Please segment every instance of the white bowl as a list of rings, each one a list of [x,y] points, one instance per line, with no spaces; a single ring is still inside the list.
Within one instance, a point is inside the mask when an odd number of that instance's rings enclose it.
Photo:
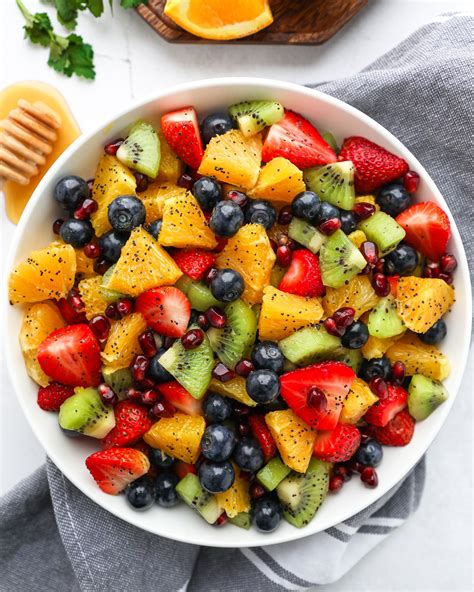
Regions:
[[[330,130],[339,142],[351,135],[365,136],[406,159],[412,169],[418,172],[421,178],[417,199],[436,201],[450,216],[452,231],[449,249],[458,259],[458,268],[455,275],[456,301],[448,320],[448,335],[442,345],[442,350],[450,359],[453,371],[445,383],[450,393],[449,399],[426,420],[418,424],[412,442],[405,448],[384,448],[384,463],[378,468],[379,486],[372,490],[367,489],[355,478],[337,495],[329,495],[311,523],[299,530],[284,521],[275,532],[265,535],[253,529],[247,531],[231,525],[217,529],[210,526],[184,504],[170,510],[156,507],[145,513],[136,512],[128,506],[123,496],[111,496],[102,492],[93,481],[84,464],[85,457],[99,447],[93,439],[68,439],[58,427],[56,414],[43,412],[36,404],[37,387],[27,375],[18,341],[18,335],[23,313],[22,306],[10,307],[6,301],[6,285],[2,291],[6,310],[6,361],[16,394],[33,431],[48,455],[71,482],[92,500],[118,517],[140,528],[171,539],[195,544],[222,547],[246,547],[274,544],[297,539],[322,531],[350,517],[378,499],[401,480],[423,455],[443,424],[454,402],[466,364],[470,337],[471,293],[467,263],[460,236],[445,201],[433,181],[420,163],[395,137],[365,114],[334,98],[294,84],[263,79],[239,78],[224,78],[187,83],[155,94],[150,98],[141,101],[92,132],[81,136],[57,161],[38,186],[18,225],[8,259],[7,269],[26,257],[30,251],[44,246],[54,239],[51,229],[52,222],[60,213],[52,198],[53,187],[61,176],[72,173],[88,178],[92,177],[105,141],[120,136],[124,129],[140,117],[157,122],[162,113],[193,104],[200,116],[242,100],[255,99],[275,99],[312,120],[320,130]]]

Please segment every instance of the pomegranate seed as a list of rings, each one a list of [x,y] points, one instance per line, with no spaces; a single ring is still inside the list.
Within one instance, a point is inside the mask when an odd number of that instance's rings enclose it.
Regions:
[[[121,318],[121,316],[117,309],[116,304],[110,304],[106,307],[105,314],[109,319],[117,320]]]
[[[160,395],[156,390],[151,389],[142,393],[141,397],[141,401],[144,405],[151,406],[152,406],[160,400],[161,400],[161,396]]]
[[[385,262],[383,258],[381,259],[380,259],[374,264],[373,268],[373,272],[375,273],[379,273],[383,274],[384,272],[384,268]]]
[[[449,285],[451,285],[453,282],[453,278],[451,274],[445,273],[439,273],[438,278],[444,281]]]
[[[208,284],[210,284],[212,280],[216,277],[218,271],[216,268],[212,267],[210,268],[204,272],[203,276],[203,280]]]
[[[343,486],[344,484],[344,478],[338,475],[334,475],[330,477],[329,484],[329,490],[335,492],[339,491]]]
[[[222,382],[227,382],[235,377],[235,373],[219,361],[214,368],[212,372],[212,376]]]
[[[275,254],[278,248],[278,244],[274,239],[270,239],[270,245]]]
[[[391,378],[394,383],[398,384],[402,384],[405,377],[406,368],[404,363],[400,361],[396,361],[392,366],[391,373]]]
[[[154,334],[152,330],[148,330],[143,332],[143,333],[139,335],[138,340],[139,344],[144,355],[148,357],[152,357],[157,354],[158,349],[156,345]]]
[[[388,388],[387,384],[383,378],[379,376],[372,378],[369,382],[369,386],[373,393],[380,399],[385,399],[388,395]]]
[[[123,298],[125,299],[118,300],[116,303],[116,308],[119,314],[122,318],[128,315],[132,312],[134,307],[133,302],[132,300],[128,298]]]
[[[373,204],[366,202],[360,202],[355,204],[352,210],[356,216],[360,219],[367,219],[375,213],[375,207]]]
[[[242,359],[244,360],[239,361],[235,367],[235,370],[236,374],[245,378],[250,374],[250,372],[254,370],[254,366],[251,361],[247,359]]]
[[[289,238],[287,234],[281,233],[277,235],[277,242],[276,240],[278,247],[287,245],[290,239]]]
[[[226,238],[215,236],[215,237],[217,244],[217,245],[214,250],[214,253],[218,253],[222,251],[224,249],[228,242],[228,239]]]
[[[214,526],[219,527],[220,527],[226,524],[227,522],[227,516],[225,512],[223,512],[217,519],[214,524]]]
[[[186,170],[186,172],[190,175],[193,180],[194,183],[205,175],[198,174],[197,169],[194,169],[188,166]]]
[[[205,317],[210,325],[215,328],[221,328],[225,327],[227,321],[225,313],[220,307],[214,306],[208,309],[205,313]]]
[[[316,386],[312,386],[309,390],[307,396],[307,404],[314,409],[321,413],[325,411],[327,407],[327,401],[326,396],[323,391]]]
[[[71,305],[68,299],[63,298],[56,301],[61,314],[68,324],[72,324],[88,322],[87,321],[84,310],[80,311],[76,311]]]
[[[344,481],[345,482],[349,481],[352,477],[352,473],[346,466],[342,465],[336,465],[333,470],[333,474],[342,477]]]
[[[367,275],[371,273],[372,272],[372,268],[368,263],[365,268],[359,273],[362,275]]]
[[[228,200],[232,201],[242,208],[246,205],[248,201],[248,197],[243,193],[239,191],[233,190],[232,190],[227,193],[226,198]]]
[[[300,247],[297,242],[290,238],[288,238],[287,245],[292,251],[298,250]]]
[[[372,285],[376,294],[382,297],[387,296],[390,292],[390,283],[387,277],[381,273],[374,273],[372,280]]]
[[[233,411],[235,415],[239,418],[243,418],[247,417],[250,413],[250,408],[245,405],[244,405],[237,402],[233,404]]]
[[[89,326],[92,331],[99,341],[106,341],[109,334],[110,328],[110,321],[106,316],[102,315],[97,315],[89,320]]]
[[[326,235],[331,235],[335,232],[341,228],[341,222],[339,218],[332,218],[330,219],[325,221],[321,223],[320,223],[318,227],[320,231]]]
[[[285,268],[289,266],[292,260],[293,252],[287,245],[282,245],[284,246],[279,246],[276,252],[276,258],[277,262],[280,266]]]
[[[291,206],[284,206],[280,211],[278,215],[278,223],[285,226],[290,224],[291,221],[293,217]]]
[[[94,271],[100,275],[104,275],[111,266],[113,264],[104,259],[99,259],[99,258],[95,260],[93,265]]]
[[[86,198],[80,207],[75,210],[74,214],[74,218],[80,220],[85,220],[90,218],[91,214],[98,210],[98,203],[94,200],[90,198]]]
[[[420,180],[418,173],[410,170],[405,175],[403,179],[404,186],[407,192],[412,194],[416,192],[418,188]]]
[[[136,192],[139,193],[144,191],[148,188],[149,182],[149,180],[147,176],[136,171],[133,173],[136,180],[137,185],[136,188]]]
[[[191,191],[194,184],[194,180],[193,179],[189,174],[185,173],[183,173],[179,178],[177,182],[177,185],[190,191]]]
[[[163,338],[163,342],[162,345],[165,350],[169,349],[174,343],[175,342],[175,338],[167,336]]]
[[[155,384],[153,380],[149,378],[145,378],[144,380],[138,381],[135,382],[135,386],[140,389],[138,390],[144,391],[153,389],[155,386]]]
[[[115,405],[118,399],[112,388],[106,383],[102,383],[97,387],[101,399],[104,404],[111,405]]]
[[[441,256],[439,265],[443,273],[452,273],[457,267],[457,261],[454,255],[446,253]]]
[[[266,492],[264,488],[261,484],[257,483],[253,483],[250,488],[250,496],[254,499],[258,499],[264,496]]]
[[[131,372],[133,380],[139,383],[144,380],[145,380],[148,369],[150,363],[149,359],[145,356],[140,354],[136,356],[132,365]]]
[[[52,229],[55,234],[59,234],[60,232],[61,227],[64,222],[64,220],[62,219],[56,219],[53,224],[52,227]]]
[[[346,328],[353,323],[355,315],[355,310],[350,307],[343,307],[334,312],[333,317],[332,317],[335,323],[337,328],[340,329]]]
[[[252,482],[255,477],[255,475],[252,471],[242,470],[240,472],[240,477],[245,480],[250,482],[251,480]]]
[[[127,395],[126,393],[127,398],[135,402],[141,402],[141,395],[142,395],[141,391],[136,389],[136,388],[131,387],[127,389]]]
[[[378,483],[378,477],[376,472],[373,467],[365,467],[361,473],[361,480],[367,488],[373,488],[377,487]]]
[[[197,323],[199,326],[203,331],[207,331],[208,328],[209,330],[210,325],[204,313],[202,313],[197,316]]]
[[[92,192],[94,184],[94,179],[92,178],[86,181],[89,191],[90,194],[92,194]]]
[[[368,264],[371,265],[375,265],[378,260],[378,249],[374,242],[368,241],[364,241],[361,246],[360,250]]]
[[[204,332],[200,329],[191,329],[184,334],[181,338],[181,342],[184,348],[188,350],[193,349],[200,345],[204,339]]]
[[[105,153],[109,155],[115,156],[119,148],[124,141],[124,139],[122,138],[118,138],[106,144],[105,143],[104,149]]]
[[[153,416],[158,418],[161,417],[172,417],[176,410],[173,405],[172,405],[166,401],[162,400],[156,402],[153,406],[151,411]]]
[[[77,313],[81,313],[85,311],[85,306],[79,294],[76,290],[72,289],[69,293],[67,298],[68,302],[75,312],[76,311]]]
[[[240,422],[237,427],[238,432],[241,437],[246,436],[250,433],[250,429],[247,423],[243,422]]]
[[[350,471],[354,472],[361,473],[365,467],[365,466],[358,462],[354,460],[351,460],[348,464],[347,466]]]
[[[83,250],[86,257],[93,259],[97,259],[101,254],[101,248],[100,246],[96,241],[89,243],[84,246]]]
[[[344,331],[342,327],[338,327],[333,317],[328,317],[324,322],[323,324],[327,332],[331,335],[339,337],[343,335]]]

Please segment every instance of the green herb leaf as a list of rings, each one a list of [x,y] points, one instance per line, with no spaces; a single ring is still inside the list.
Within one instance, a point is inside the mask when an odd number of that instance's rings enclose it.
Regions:
[[[135,8],[141,4],[147,4],[147,0],[120,0],[120,6],[126,9],[131,8]]]
[[[81,4],[81,0],[54,0],[54,4],[56,9],[58,21],[69,30],[74,30],[77,24],[78,11],[82,9]]]
[[[57,36],[54,44],[51,45],[50,54],[48,64],[57,71],[63,73],[70,78],[73,74],[88,79],[95,79],[95,72],[93,60],[94,55],[92,47],[88,44],[83,42],[83,38],[75,34],[71,34],[66,38]]]
[[[51,39],[53,32],[52,26],[49,17],[46,13],[37,13],[34,15],[29,12],[21,1],[22,0],[17,0],[17,4],[25,19],[26,23],[23,28],[25,32],[25,37],[34,43],[47,47],[50,45]]]
[[[87,0],[87,6],[90,12],[96,17],[100,17],[104,10],[103,0]]]

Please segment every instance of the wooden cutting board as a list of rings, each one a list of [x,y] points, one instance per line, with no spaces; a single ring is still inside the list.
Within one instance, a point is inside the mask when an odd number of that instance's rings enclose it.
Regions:
[[[269,44],[316,45],[323,43],[329,39],[366,5],[369,0],[271,0],[271,5],[274,21],[271,26],[251,36],[241,39],[229,41],[213,41],[199,38],[185,31],[162,13],[167,0],[149,0],[147,5],[142,4],[136,9],[141,17],[163,38],[172,43],[192,43],[207,44],[212,43]]]

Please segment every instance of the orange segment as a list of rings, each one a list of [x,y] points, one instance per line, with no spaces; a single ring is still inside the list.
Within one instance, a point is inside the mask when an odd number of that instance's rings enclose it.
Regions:
[[[82,275],[82,277],[88,277],[96,275],[93,267],[94,263],[94,259],[92,259],[86,256],[83,249],[75,249],[76,259],[76,273]]]
[[[193,464],[197,461],[200,453],[200,444],[206,425],[204,417],[200,416],[191,416],[178,412],[169,418],[163,418],[156,422],[144,436],[145,442],[154,448],[157,448],[174,457],[185,462]]]
[[[161,157],[159,171],[157,180],[161,182],[168,182],[176,184],[184,169],[184,164],[180,159],[173,151],[166,140],[161,129],[158,133],[160,144]]]
[[[106,366],[115,370],[128,367],[131,363],[136,355],[142,352],[138,340],[139,335],[145,331],[147,325],[140,313],[133,313],[113,323],[104,349],[101,355]]]
[[[397,336],[388,338],[381,338],[374,336],[370,335],[365,345],[360,349],[365,359],[370,360],[374,358],[379,358],[383,357],[385,353],[401,336]]]
[[[345,423],[356,424],[373,404],[377,402],[378,398],[374,395],[366,382],[361,379],[356,377],[353,382],[349,391],[343,403],[341,414],[339,419],[340,423]]]
[[[450,364],[448,358],[435,347],[424,343],[415,335],[411,333],[407,333],[388,349],[385,354],[392,364],[397,361],[402,361],[405,365],[407,375],[421,374],[434,379],[442,381],[450,374]]]
[[[244,378],[236,375],[236,377],[226,382],[222,382],[214,378],[210,381],[209,390],[230,398],[250,407],[256,406],[257,404],[248,394],[246,388],[246,382]]]
[[[216,494],[216,499],[219,506],[226,512],[227,516],[231,518],[242,512],[246,512],[250,510],[250,504],[249,483],[248,479],[241,477],[239,468],[234,464],[235,479],[233,485],[225,492]]]
[[[346,284],[338,288],[326,287],[326,294],[322,300],[324,311],[326,316],[332,316],[335,311],[342,307],[352,307],[356,312],[355,318],[358,319],[363,313],[372,309],[377,303],[379,298],[375,292],[368,277],[358,275],[353,278]]]
[[[293,164],[288,160],[282,157],[277,157],[270,161],[261,169],[256,186],[249,194],[251,198],[261,198],[282,204],[289,204],[300,193],[305,191],[306,186],[303,180],[303,173]]]
[[[109,303],[102,297],[101,286],[103,280],[102,276],[96,275],[96,276],[79,281],[78,287],[81,298],[85,306],[85,313],[88,320],[97,315],[103,314]]]
[[[165,201],[170,198],[186,194],[186,189],[182,188],[170,183],[155,182],[148,187],[145,191],[140,193],[138,196],[144,204],[146,211],[146,223],[150,223],[158,219],[161,219],[163,215],[163,210]]]

